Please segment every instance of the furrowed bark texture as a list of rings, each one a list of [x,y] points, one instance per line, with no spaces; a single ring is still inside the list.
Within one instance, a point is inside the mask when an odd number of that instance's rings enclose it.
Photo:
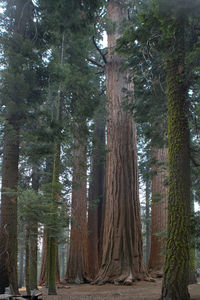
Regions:
[[[184,15],[177,20],[175,35],[174,51],[173,56],[166,59],[167,79],[168,101],[168,128],[169,162],[169,191],[168,214],[168,227],[165,264],[164,271],[164,276],[161,300],[186,300],[190,299],[188,291],[189,250],[190,212],[190,170],[189,145],[188,110],[186,101],[187,93],[187,88],[185,79],[184,52]]]
[[[168,150],[166,147],[162,148],[153,147],[152,152],[152,157],[155,162],[152,168],[152,172],[156,172],[152,179],[152,195],[151,218],[151,247],[149,263],[149,270],[152,276],[159,276],[162,274],[164,265],[164,252],[165,242],[164,243],[165,235],[158,236],[155,234],[164,233],[167,227],[167,215],[168,193],[168,188],[166,184],[167,180],[168,173],[167,168],[168,154]]]
[[[89,278],[94,279],[96,276],[99,269],[99,266],[101,254],[102,225],[103,211],[104,187],[104,177],[105,170],[104,155],[103,155],[105,147],[105,123],[103,118],[100,114],[100,117],[96,116],[95,119],[94,142],[93,147],[92,161],[91,163],[92,167],[90,183],[89,192],[89,197],[88,220],[88,252],[89,274]]]
[[[1,210],[1,230],[3,238],[1,242],[2,252],[0,259],[1,266],[5,266],[6,278],[8,275],[9,283],[14,293],[18,293],[17,266],[17,197],[18,171],[19,149],[19,131],[16,124],[13,120],[8,120],[5,130],[4,145],[3,155],[2,178]]]
[[[121,57],[113,52],[116,44],[116,39],[120,37],[119,28],[112,34],[108,32],[108,45],[109,49],[108,60],[106,68],[107,80],[107,93],[108,101],[107,106],[108,110],[107,129],[107,147],[109,151],[107,155],[106,168],[106,193],[105,216],[103,240],[103,252],[101,266],[95,282],[101,284],[106,282],[130,284],[137,279],[142,279],[146,276],[143,257],[140,212],[140,207],[138,193],[137,149],[136,140],[136,125],[129,114],[123,111],[122,104],[125,94],[123,94],[122,89],[126,89],[130,90],[131,86],[128,82],[129,76],[128,72],[120,72],[120,68],[124,65]],[[127,13],[120,5],[118,1],[110,0],[108,6],[108,16],[113,22],[120,23]]]
[[[84,143],[80,144],[78,140],[75,141],[74,158],[73,183],[72,192],[72,221],[71,226],[70,245],[69,256],[67,266],[67,270],[65,278],[66,281],[72,283],[81,283],[85,282],[88,278],[88,249],[87,222],[86,213],[87,209],[86,192],[86,151]]]

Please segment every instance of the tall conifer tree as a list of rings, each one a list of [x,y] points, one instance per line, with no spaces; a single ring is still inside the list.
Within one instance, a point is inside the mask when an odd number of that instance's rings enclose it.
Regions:
[[[39,96],[37,88],[34,86],[36,82],[37,64],[37,54],[33,52],[33,42],[35,37],[34,12],[34,8],[33,3],[22,0],[4,1],[5,5],[5,30],[2,34],[3,54],[4,58],[5,68],[2,72],[2,84],[1,95],[2,103],[5,107],[4,114],[5,118],[4,127],[4,145],[3,156],[2,179],[1,223],[1,231],[5,238],[1,242],[4,249],[3,254],[0,259],[3,266],[5,263],[10,285],[14,293],[18,293],[17,276],[17,195],[18,175],[19,145],[20,129],[25,120],[25,115],[28,111],[28,107],[35,96]]]
[[[130,284],[135,280],[144,278],[146,276],[143,257],[142,246],[142,240],[138,186],[137,154],[136,139],[136,126],[128,112],[123,111],[122,104],[125,97],[124,90],[132,91],[133,86],[130,82],[131,79],[128,71],[121,71],[124,62],[121,56],[115,53],[116,41],[121,35],[122,20],[127,19],[127,7],[115,0],[110,0],[108,4],[108,17],[112,23],[113,27],[108,33],[108,46],[109,52],[106,66],[107,86],[107,106],[108,110],[107,125],[107,146],[109,150],[106,162],[106,192],[105,215],[103,239],[103,249],[101,265],[95,282],[101,283],[110,282]]]

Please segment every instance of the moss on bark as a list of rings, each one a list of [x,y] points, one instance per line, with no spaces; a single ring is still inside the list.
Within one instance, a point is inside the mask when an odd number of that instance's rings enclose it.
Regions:
[[[187,286],[188,282],[189,256],[189,243],[190,221],[190,173],[189,150],[189,131],[187,115],[187,105],[186,103],[187,91],[184,68],[184,20],[182,15],[176,23],[174,53],[166,58],[167,82],[168,104],[168,134],[169,156],[169,192],[168,215],[168,227],[167,236],[166,255],[164,273],[164,277],[161,300],[186,300],[190,299]]]

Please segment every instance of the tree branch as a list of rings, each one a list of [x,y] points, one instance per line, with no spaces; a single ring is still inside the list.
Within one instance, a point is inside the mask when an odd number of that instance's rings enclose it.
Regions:
[[[101,64],[90,58],[87,58],[88,61],[93,64],[101,68],[104,68],[104,65]]]
[[[196,162],[196,161],[192,155],[190,155],[190,158],[192,162],[195,167],[200,167],[200,164]]]
[[[98,46],[95,40],[95,39],[94,35],[93,38],[92,37],[93,41],[93,42],[95,46],[95,47],[100,54],[105,64],[107,63],[107,61],[106,57],[102,52],[102,51]]]

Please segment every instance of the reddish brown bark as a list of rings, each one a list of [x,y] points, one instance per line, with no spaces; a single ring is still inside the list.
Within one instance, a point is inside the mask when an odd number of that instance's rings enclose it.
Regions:
[[[114,52],[116,41],[120,36],[119,27],[112,33],[108,33],[108,49],[109,47],[108,61],[106,66],[107,80],[108,113],[107,126],[107,147],[109,151],[107,155],[106,168],[106,197],[105,216],[103,240],[103,252],[101,266],[98,275],[96,279],[96,283],[114,282],[117,283],[131,284],[135,279],[143,279],[146,275],[143,256],[142,245],[142,239],[140,213],[140,207],[138,193],[137,149],[136,134],[136,125],[129,114],[122,109],[122,104],[125,96],[123,89],[131,90],[131,86],[129,83],[129,73],[126,71],[120,72],[123,62],[122,58]],[[108,17],[120,27],[120,23],[127,14],[127,10],[120,7],[119,1],[110,0],[108,4]]]
[[[88,221],[88,254],[89,272],[89,276],[92,280],[95,278],[99,269],[99,265],[101,256],[102,228],[103,210],[104,188],[104,177],[105,167],[104,160],[105,138],[105,122],[100,114],[100,117],[96,116],[95,119],[94,142],[93,147],[93,151],[91,165],[92,170],[91,175],[89,192],[89,196]]]
[[[167,223],[167,215],[168,193],[167,179],[168,173],[167,167],[168,155],[168,151],[167,147],[161,148],[154,147],[152,150],[152,158],[154,163],[152,167],[153,174],[152,183],[152,196],[151,219],[151,247],[149,263],[149,270],[152,274],[159,275],[163,272],[164,258],[165,235],[164,232],[166,231]],[[158,236],[159,233],[164,233]]]
[[[86,154],[85,145],[77,140],[75,141],[74,157],[73,183],[72,194],[72,217],[71,226],[70,245],[69,256],[67,266],[67,270],[65,280],[71,283],[82,283],[86,281],[88,277],[88,246],[87,225],[86,210],[87,212],[86,189]]]

